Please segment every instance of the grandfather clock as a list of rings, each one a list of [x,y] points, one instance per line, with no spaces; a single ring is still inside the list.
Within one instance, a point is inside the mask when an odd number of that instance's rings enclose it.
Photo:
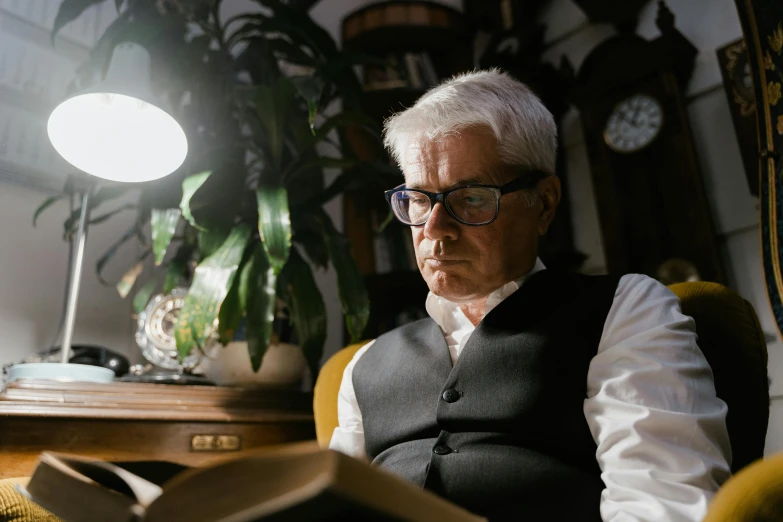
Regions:
[[[608,270],[613,273],[644,273],[669,283],[681,280],[698,279],[723,282],[723,274],[686,110],[684,92],[691,75],[697,50],[674,26],[674,15],[660,1],[656,23],[662,35],[654,40],[647,40],[635,34],[635,23],[618,24],[619,35],[600,43],[585,60],[577,76],[571,99],[580,112],[595,192]]]

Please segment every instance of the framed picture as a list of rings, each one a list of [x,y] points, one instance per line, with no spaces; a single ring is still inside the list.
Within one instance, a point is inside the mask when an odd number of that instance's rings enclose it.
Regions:
[[[757,115],[753,81],[747,48],[744,38],[740,38],[721,47],[716,50],[718,60],[735,132],[737,137],[750,192],[755,196],[759,196],[759,181],[757,132],[756,119]]]
[[[783,220],[783,160],[781,153],[783,146],[783,4],[779,0],[735,0],[748,50],[750,69],[753,80],[757,118],[758,152],[756,163],[759,174],[759,192],[762,258],[767,292],[779,332],[783,332]]]

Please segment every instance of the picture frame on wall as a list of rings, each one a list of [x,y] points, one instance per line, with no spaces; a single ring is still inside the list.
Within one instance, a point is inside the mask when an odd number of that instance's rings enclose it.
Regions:
[[[739,145],[744,168],[750,192],[754,196],[759,197],[759,174],[757,142],[757,121],[756,102],[748,52],[744,38],[739,38],[717,49],[716,53],[728,102],[734,129]]]
[[[780,174],[783,166],[781,155],[783,148],[783,4],[778,0],[735,0],[736,5],[747,47],[755,97],[757,133],[757,153],[755,161],[758,170],[761,249],[765,281],[769,300],[779,333],[783,332],[783,230],[780,218],[783,213],[783,178]]]

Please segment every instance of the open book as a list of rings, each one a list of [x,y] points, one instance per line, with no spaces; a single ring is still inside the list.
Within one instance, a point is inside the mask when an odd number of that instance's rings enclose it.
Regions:
[[[329,521],[336,520],[477,522],[484,520],[418,487],[366,463],[331,450],[308,449],[304,451],[272,452],[226,462],[210,467],[185,469],[159,486],[117,465],[98,460],[53,453],[43,453],[26,489],[19,486],[19,491],[67,522],[128,522],[133,521],[174,522]]]

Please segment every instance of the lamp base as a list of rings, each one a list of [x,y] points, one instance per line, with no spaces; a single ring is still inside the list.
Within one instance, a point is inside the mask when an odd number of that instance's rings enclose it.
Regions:
[[[9,368],[7,382],[12,382],[19,379],[52,380],[64,382],[82,382],[105,383],[114,381],[115,373],[110,369],[98,366],[67,363],[25,363],[13,365]]]

